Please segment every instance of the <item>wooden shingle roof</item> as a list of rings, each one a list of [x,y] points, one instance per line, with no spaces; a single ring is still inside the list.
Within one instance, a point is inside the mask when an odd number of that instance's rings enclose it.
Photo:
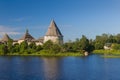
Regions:
[[[4,34],[3,38],[1,40],[2,42],[6,42],[11,39],[8,35],[9,34]]]
[[[47,33],[46,31],[46,36],[63,36],[61,33],[54,20],[52,20],[49,27]]]
[[[27,29],[25,34],[24,34],[22,38],[19,39],[22,40],[27,40],[30,41],[35,39],[29,34],[28,29]]]

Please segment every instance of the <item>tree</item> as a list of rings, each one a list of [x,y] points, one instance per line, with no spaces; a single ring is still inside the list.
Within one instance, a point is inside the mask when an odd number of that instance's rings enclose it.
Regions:
[[[47,51],[49,53],[59,53],[61,50],[61,46],[59,44],[55,43],[53,43],[53,42],[49,40],[50,41],[45,42],[43,45],[43,49]]]
[[[52,47],[53,43],[51,40],[49,40],[43,44],[43,49],[46,50],[51,50],[51,45]]]
[[[115,38],[115,36],[111,35],[109,35],[107,41],[106,39],[106,43],[116,43],[117,42]]]
[[[63,44],[62,47],[62,52],[73,52],[73,42],[69,41],[69,42]]]
[[[44,48],[40,45],[39,45],[37,46],[36,47],[36,51],[39,51],[43,49]]]
[[[75,51],[79,51],[80,49],[80,39],[77,38],[75,41],[74,43],[73,41],[73,50]]]
[[[95,45],[95,49],[103,49],[104,44],[107,43],[108,37],[109,39],[109,34],[104,34],[106,33],[103,34],[100,36],[97,35],[96,37],[94,47]]]
[[[54,53],[58,53],[61,52],[61,48],[59,44],[53,44],[51,47],[51,51]]]
[[[104,45],[104,44],[99,43],[101,42],[96,42],[95,44],[95,48],[96,50],[103,49]]]
[[[83,50],[88,51],[89,45],[89,41],[83,34],[82,37],[80,40],[80,49]]]
[[[2,44],[1,45],[1,49],[0,47],[1,51],[0,49],[2,55],[6,55],[8,52],[8,47],[6,45]]]
[[[120,34],[117,34],[115,37],[117,43],[120,44]]]
[[[36,49],[36,46],[35,42],[31,42],[28,46],[30,48],[34,50]]]
[[[91,38],[89,41],[88,52],[91,52],[95,49],[94,42]]]
[[[35,42],[31,42],[28,46],[28,51],[26,51],[30,54],[31,53],[35,53],[36,51],[36,46]]]
[[[13,40],[11,39],[9,39],[7,43],[8,49],[8,50],[10,53],[13,52]]]
[[[14,43],[13,49],[13,53],[15,53],[18,52],[16,53],[20,52],[20,46],[17,42],[15,45]]]
[[[111,48],[112,46],[112,49],[116,50],[120,50],[120,44],[112,44]]]
[[[20,45],[20,52],[24,52],[28,50],[28,43],[25,41],[23,41]]]

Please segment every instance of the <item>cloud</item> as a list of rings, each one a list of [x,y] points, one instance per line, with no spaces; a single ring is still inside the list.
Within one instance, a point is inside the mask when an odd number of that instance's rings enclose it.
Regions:
[[[9,35],[19,35],[23,33],[17,32],[17,29],[16,28],[12,28],[7,26],[0,25],[0,35],[4,35],[6,33]]]
[[[6,33],[10,35],[18,35],[22,33],[18,32],[0,32],[0,35],[4,35]]]

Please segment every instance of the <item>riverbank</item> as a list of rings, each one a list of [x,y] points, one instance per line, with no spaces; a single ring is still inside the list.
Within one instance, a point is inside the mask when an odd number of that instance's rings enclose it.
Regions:
[[[120,50],[95,50],[94,49],[93,54],[101,54],[103,58],[120,58]]]
[[[52,53],[41,53],[37,52],[37,53],[28,54],[24,53],[21,54],[17,53],[11,53],[4,55],[7,56],[35,56],[48,57],[63,57],[66,56],[64,57],[69,56],[76,56],[74,57],[85,56],[83,54],[79,53],[68,52],[62,53],[56,53],[58,54]],[[2,55],[1,54],[1,56],[2,56]]]
[[[120,50],[94,50],[93,53],[96,54],[102,54],[115,55],[120,55]]]

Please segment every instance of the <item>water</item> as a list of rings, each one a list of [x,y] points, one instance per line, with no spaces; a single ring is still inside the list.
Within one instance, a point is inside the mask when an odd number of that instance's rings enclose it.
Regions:
[[[15,57],[17,56],[9,57],[3,57],[5,56],[0,57],[0,80],[120,80],[120,58],[103,58],[97,55],[92,55],[88,57],[52,57]]]

